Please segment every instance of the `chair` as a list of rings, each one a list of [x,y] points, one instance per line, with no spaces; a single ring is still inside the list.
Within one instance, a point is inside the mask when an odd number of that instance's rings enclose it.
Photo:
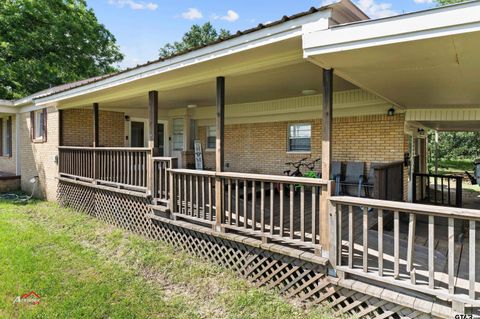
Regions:
[[[364,187],[365,197],[372,197],[373,193],[373,190],[376,183],[375,168],[381,164],[377,162],[372,162],[370,165],[369,173],[368,174],[363,181],[363,182],[361,186],[363,189]]]
[[[330,178],[331,180],[335,180],[335,193],[334,193],[337,197],[340,193],[340,184],[342,180],[342,162],[337,161],[333,161],[331,165],[331,172],[332,176]]]
[[[360,198],[362,188],[365,181],[364,171],[365,163],[363,162],[347,162],[345,176],[344,180],[340,182],[342,193],[346,195],[346,188],[350,186],[357,188],[357,194]]]

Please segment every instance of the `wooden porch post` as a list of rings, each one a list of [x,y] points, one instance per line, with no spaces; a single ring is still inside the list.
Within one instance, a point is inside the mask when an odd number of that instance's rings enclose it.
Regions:
[[[216,82],[216,172],[224,172],[224,141],[225,99],[225,77],[217,77]],[[223,199],[223,195],[222,180],[218,177],[216,177],[215,184],[215,201],[216,207],[215,211],[216,215],[216,220],[215,227],[217,231],[221,230],[222,219],[224,206]]]
[[[97,103],[93,103],[93,146],[94,148],[99,146],[99,104]]]
[[[95,148],[99,146],[99,104],[97,103],[93,103],[93,109],[92,107],[93,113],[93,148]],[[93,179],[95,184],[98,176],[97,169],[98,171],[97,162],[97,157],[96,150],[93,150],[93,168],[92,166],[93,174]]]
[[[331,176],[331,160],[332,156],[331,152],[332,148],[332,122],[333,100],[333,69],[323,69],[323,99],[322,122],[322,180],[330,180]],[[330,250],[330,226],[330,213],[329,200],[331,193],[331,187],[322,187],[319,219],[320,241],[321,250],[325,249]],[[335,251],[330,251],[331,256],[335,255]]]
[[[154,170],[152,157],[158,156],[159,152],[158,126],[158,91],[148,91],[149,103],[148,109],[149,119],[149,130],[148,147],[150,150],[147,160],[147,192],[152,194],[154,187]]]

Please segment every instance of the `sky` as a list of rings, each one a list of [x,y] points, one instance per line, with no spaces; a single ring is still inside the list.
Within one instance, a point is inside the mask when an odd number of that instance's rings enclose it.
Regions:
[[[114,35],[121,50],[125,56],[125,60],[118,65],[122,68],[135,66],[158,58],[158,51],[164,44],[181,39],[182,35],[189,30],[192,24],[202,24],[209,21],[218,29],[223,28],[233,32],[248,29],[259,24],[280,19],[284,15],[290,15],[308,10],[312,6],[318,7],[335,1],[333,0],[204,0],[200,1],[188,0],[87,0],[87,5],[93,9],[99,21],[107,27]],[[372,18],[388,16],[425,9],[435,6],[432,0],[353,0],[358,6]]]

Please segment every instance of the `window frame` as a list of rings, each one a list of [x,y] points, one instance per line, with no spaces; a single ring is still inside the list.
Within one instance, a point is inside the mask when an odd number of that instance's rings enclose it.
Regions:
[[[208,150],[215,150],[216,148],[216,126],[208,126],[206,127],[205,142],[205,149]],[[213,137],[214,137],[214,142],[213,147],[209,147],[209,138],[210,138]],[[213,136],[211,134],[213,130]]]
[[[47,109],[45,108],[39,110],[31,111],[30,115],[31,133],[30,131],[31,137],[31,141],[35,143],[43,143],[47,142]]]
[[[184,151],[185,145],[184,138],[185,132],[184,123],[184,119],[182,118],[175,118],[173,119],[172,120],[172,142],[171,140],[172,147],[172,151],[174,151],[179,152]],[[176,141],[176,137],[179,138],[177,137],[181,136],[181,150],[180,148],[176,148],[176,145],[180,145],[180,142]],[[180,123],[181,121],[181,126],[176,127],[175,122]],[[178,128],[181,127],[181,134],[179,134],[180,130],[176,131],[177,127]]]
[[[0,157],[6,157],[10,158],[13,157],[13,139],[12,116],[11,116],[4,118],[0,118]]]
[[[304,122],[300,123],[289,123],[287,126],[287,153],[311,153],[312,149],[312,123]],[[305,139],[305,137],[292,137],[291,134],[291,127],[293,127],[294,126],[309,126],[310,130],[308,140],[309,138],[309,149],[300,150],[296,150],[291,148],[291,140],[294,139]]]

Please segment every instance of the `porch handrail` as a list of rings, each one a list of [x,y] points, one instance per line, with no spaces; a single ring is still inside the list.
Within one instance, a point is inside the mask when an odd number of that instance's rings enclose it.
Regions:
[[[268,182],[280,182],[294,184],[302,184],[314,186],[318,186],[327,185],[329,182],[321,179],[301,177],[295,177],[279,175],[253,174],[248,173],[228,172],[220,172],[199,170],[189,169],[169,169],[168,171],[175,172],[173,173],[190,174],[224,178],[236,178],[248,180],[252,180]]]
[[[144,147],[92,147],[72,146],[58,146],[58,149],[63,150],[95,150],[102,151],[106,150],[117,151],[133,151],[131,152],[140,151],[150,151],[150,148]]]
[[[395,211],[408,212],[430,216],[459,218],[480,221],[480,210],[450,207],[403,202],[399,202],[366,198],[343,196],[332,196],[331,200],[333,204],[348,205],[358,205],[367,206],[373,208]]]
[[[107,147],[90,147],[68,146],[59,146],[59,176],[91,183],[95,185],[100,184],[114,188],[125,189],[150,194],[152,188],[149,177],[152,168],[151,164],[151,149],[147,148]]]
[[[210,224],[221,229],[229,229],[262,237],[263,240],[277,239],[294,244],[300,244],[304,247],[312,248],[317,252],[321,251],[320,246],[321,236],[327,236],[328,218],[321,221],[320,212],[328,209],[327,201],[329,196],[327,190],[331,190],[330,181],[311,178],[229,172],[221,172],[186,169],[167,169],[171,176],[173,202],[172,213],[177,217]],[[218,213],[214,194],[220,191],[224,209]],[[215,182],[219,178],[221,182],[221,189],[215,189]],[[330,247],[322,247],[328,250]]]
[[[336,270],[342,272],[364,277],[385,283],[397,285],[417,291],[439,297],[445,300],[480,306],[480,301],[476,299],[479,283],[476,279],[476,247],[477,243],[476,232],[476,226],[480,218],[480,210],[438,206],[341,196],[332,196],[329,201],[335,207],[334,222],[338,223],[337,234]],[[393,218],[393,251],[385,252],[384,223],[387,217]],[[427,228],[422,235],[427,236],[426,248],[417,244],[417,219],[419,215],[426,216]],[[400,226],[401,216],[407,216],[408,223],[407,245],[401,245]],[[468,252],[468,271],[463,278],[457,273],[456,267]],[[437,232],[443,236],[446,243],[441,245],[448,247],[446,256],[440,254],[437,250]],[[375,236],[376,245],[368,240],[370,227],[375,219],[378,227],[372,227],[378,232]],[[446,258],[446,273],[438,262],[438,258]],[[362,242],[355,242],[355,233],[362,234]],[[456,248],[459,244],[464,245],[466,251],[457,256],[461,252]],[[393,269],[385,270],[384,260],[393,265]],[[461,244],[454,238],[461,237],[462,232],[467,232]],[[360,250],[360,258],[354,258],[357,250]],[[438,222],[441,217],[448,223]],[[342,234],[342,228],[346,229],[347,234]],[[401,255],[406,256],[406,260],[401,260]],[[360,232],[354,228],[361,226]],[[427,251],[418,253],[418,249]],[[459,293],[460,289],[467,293]],[[405,269],[400,266],[406,264]],[[376,210],[378,214],[372,213]]]

